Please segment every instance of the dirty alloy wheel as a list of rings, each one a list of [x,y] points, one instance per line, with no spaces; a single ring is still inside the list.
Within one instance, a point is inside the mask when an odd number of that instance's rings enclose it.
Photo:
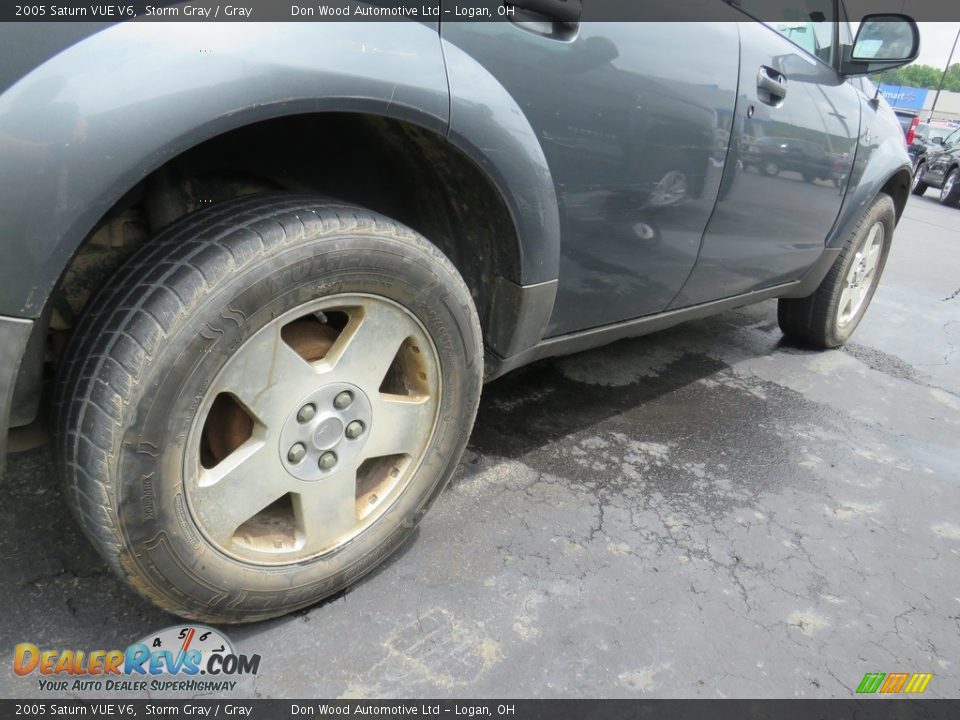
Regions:
[[[957,207],[960,203],[960,168],[954,168],[947,176],[941,189],[939,201],[943,205],[951,207]]]
[[[896,224],[896,213],[893,201],[888,195],[880,194],[867,209],[845,243],[833,265],[815,292],[806,298],[781,298],[778,302],[778,323],[785,336],[821,348],[835,348],[841,346],[852,334],[862,319],[878,286],[886,261]]]
[[[885,246],[885,224],[881,221],[877,221],[870,227],[866,237],[855,253],[853,261],[842,284],[836,312],[838,327],[843,328],[854,321],[863,309],[879,278],[880,263]]]
[[[449,261],[422,236],[380,215],[322,198],[276,195],[245,198],[209,208],[175,223],[130,260],[95,299],[74,336],[58,384],[58,450],[68,500],[84,530],[115,571],[141,594],[175,615],[206,621],[245,622],[276,616],[313,603],[347,586],[377,565],[408,536],[454,471],[471,430],[481,390],[482,348],[478,320],[469,291]]]

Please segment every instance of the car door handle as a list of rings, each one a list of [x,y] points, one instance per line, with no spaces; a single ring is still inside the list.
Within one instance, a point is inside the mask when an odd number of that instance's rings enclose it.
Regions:
[[[582,7],[581,0],[507,0],[504,5],[531,11],[556,21],[567,23],[579,23],[582,13]]]
[[[765,66],[761,66],[758,73],[757,84],[759,98],[761,102],[778,108],[784,101],[787,94],[787,80],[786,76],[770,67]]]

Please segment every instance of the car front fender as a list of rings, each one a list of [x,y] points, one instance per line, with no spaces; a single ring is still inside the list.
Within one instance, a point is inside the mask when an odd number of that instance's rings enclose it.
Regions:
[[[861,132],[855,160],[845,198],[839,216],[826,242],[827,248],[840,248],[865,211],[873,201],[899,173],[906,173],[907,181],[903,188],[898,188],[898,197],[894,197],[899,219],[909,193],[909,179],[912,175],[912,166],[898,121],[882,99],[877,103],[863,100]]]

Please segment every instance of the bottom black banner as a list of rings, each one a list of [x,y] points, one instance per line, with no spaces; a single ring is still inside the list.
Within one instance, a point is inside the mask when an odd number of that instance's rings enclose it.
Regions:
[[[32,701],[0,700],[0,718],[27,717],[91,717],[96,718],[163,717],[234,718],[358,718],[383,717],[469,718],[488,717],[524,720],[567,720],[656,718],[660,720],[699,718],[706,720],[740,720],[747,718],[778,720],[837,720],[843,718],[869,719],[873,718],[920,719],[956,718],[960,712],[960,700],[557,700],[411,700],[369,701],[267,700],[131,700],[127,701],[55,700]]]

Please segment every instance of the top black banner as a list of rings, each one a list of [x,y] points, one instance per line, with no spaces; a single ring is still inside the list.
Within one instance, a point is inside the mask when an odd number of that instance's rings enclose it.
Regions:
[[[490,22],[500,21],[599,22],[705,21],[720,22],[742,19],[744,13],[763,21],[782,21],[792,13],[798,21],[819,15],[832,16],[834,0],[424,0],[420,2],[409,0],[258,0],[170,2],[166,0],[102,3],[91,0],[26,0],[0,6],[0,22],[108,22],[137,21],[188,22],[329,22],[345,21]],[[855,21],[870,13],[904,13],[919,21],[960,22],[960,3],[955,0],[844,0],[848,19]]]

